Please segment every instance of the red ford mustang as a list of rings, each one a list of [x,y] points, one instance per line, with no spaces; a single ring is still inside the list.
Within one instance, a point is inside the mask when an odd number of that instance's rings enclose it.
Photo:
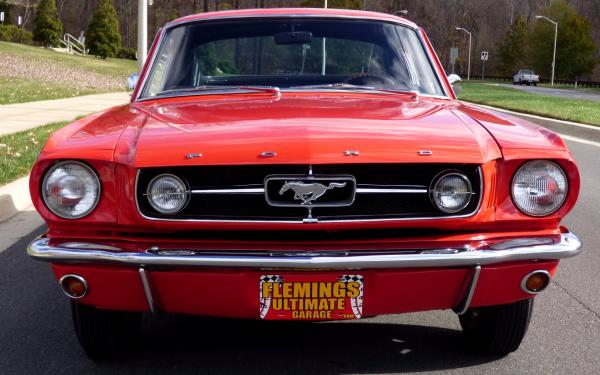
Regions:
[[[557,134],[519,119],[459,102],[423,30],[407,20],[378,13],[313,9],[278,9],[208,13],[175,20],[159,31],[129,104],[84,118],[56,132],[45,146],[32,171],[30,189],[35,206],[48,224],[48,232],[29,246],[28,253],[34,258],[50,262],[61,288],[72,301],[73,318],[80,343],[92,359],[119,353],[138,329],[141,313],[156,311],[236,318],[298,320],[341,320],[417,311],[454,309],[469,343],[483,351],[506,354],[517,349],[528,327],[535,295],[548,286],[560,259],[577,255],[582,242],[559,223],[576,202],[581,181],[572,156]]]

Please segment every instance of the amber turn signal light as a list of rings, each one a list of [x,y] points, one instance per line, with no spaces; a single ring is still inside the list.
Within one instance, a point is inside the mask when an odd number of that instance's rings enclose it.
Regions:
[[[530,273],[523,278],[521,285],[521,289],[526,292],[532,294],[536,294],[544,290],[549,285],[551,278],[550,272],[543,270],[538,270]]]
[[[63,275],[60,280],[59,283],[63,292],[69,297],[75,299],[79,299],[85,296],[87,292],[88,288],[87,282],[83,277],[76,275]]]

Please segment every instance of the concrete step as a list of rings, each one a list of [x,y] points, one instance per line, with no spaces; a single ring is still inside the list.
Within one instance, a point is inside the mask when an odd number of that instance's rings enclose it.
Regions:
[[[72,52],[71,52],[66,48],[55,47],[51,48],[51,49],[57,52],[62,53],[72,54]]]

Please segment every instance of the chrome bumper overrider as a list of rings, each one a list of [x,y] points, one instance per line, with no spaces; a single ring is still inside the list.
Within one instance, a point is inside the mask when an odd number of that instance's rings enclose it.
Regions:
[[[520,238],[498,243],[486,249],[453,248],[437,249],[400,250],[393,252],[378,253],[354,255],[350,252],[336,252],[319,251],[312,254],[306,251],[298,252],[272,252],[264,256],[237,254],[228,253],[220,254],[216,250],[204,255],[203,251],[183,250],[149,250],[145,252],[122,252],[117,248],[90,243],[80,243],[75,246],[71,243],[58,246],[50,246],[47,238],[41,237],[35,240],[29,245],[27,253],[35,259],[59,263],[98,263],[137,266],[224,267],[316,269],[348,269],[393,268],[481,266],[505,262],[531,260],[547,260],[567,258],[577,255],[581,250],[582,242],[573,234],[568,232],[556,237],[546,237]]]

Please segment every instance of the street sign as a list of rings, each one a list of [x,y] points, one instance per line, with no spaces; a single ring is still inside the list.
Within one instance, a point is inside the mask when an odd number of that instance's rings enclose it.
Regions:
[[[489,56],[488,51],[481,51],[482,70],[482,80],[484,80],[485,72],[485,63],[488,59]]]
[[[4,14],[5,16],[4,12],[0,12],[0,22],[2,22],[3,24],[4,20]]]

